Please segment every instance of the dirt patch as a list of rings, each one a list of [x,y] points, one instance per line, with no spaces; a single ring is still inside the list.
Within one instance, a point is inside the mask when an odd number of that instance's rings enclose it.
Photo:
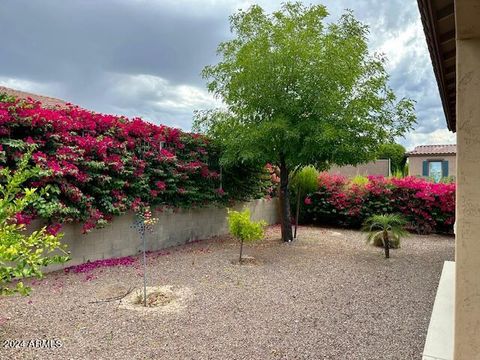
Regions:
[[[144,305],[144,293],[143,288],[136,289],[124,298],[120,300],[120,308],[130,310],[134,310],[146,312],[156,311],[165,312],[176,312],[181,310],[184,306],[191,293],[188,289],[184,288],[175,287],[168,285],[155,287],[147,287],[147,300],[146,302],[147,306]]]
[[[145,303],[144,298],[144,294],[140,291],[134,302],[135,305],[145,306],[150,307],[165,306],[175,299],[171,294],[160,291],[157,291],[147,294]]]
[[[235,265],[259,265],[261,262],[257,259],[251,256],[242,256],[242,260],[240,262],[238,258],[231,260],[231,263]]]

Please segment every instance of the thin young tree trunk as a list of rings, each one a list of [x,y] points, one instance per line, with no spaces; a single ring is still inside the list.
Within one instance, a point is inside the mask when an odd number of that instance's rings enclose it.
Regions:
[[[292,228],[290,212],[289,196],[288,189],[288,171],[285,158],[282,154],[280,160],[280,190],[281,194],[280,203],[282,212],[281,223],[281,229],[282,241],[289,242],[293,240]]]
[[[146,264],[146,246],[145,229],[145,225],[143,222],[142,226],[142,230],[141,234],[143,246],[143,277],[144,297],[144,307],[148,306],[147,305],[147,298],[146,281],[147,283],[146,276],[147,267]]]
[[[294,239],[298,238],[297,237],[297,232],[299,221],[300,200],[301,197],[300,190],[301,189],[297,189],[297,200],[296,209],[296,213],[295,220],[296,218],[294,234]]]
[[[279,203],[282,204],[282,196],[280,184],[279,182],[277,185],[277,195]],[[282,224],[282,217],[283,219],[282,209],[280,205],[277,210],[280,224]],[[275,174],[279,179],[280,177],[280,170],[277,166],[275,169]]]
[[[386,231],[384,231],[383,234],[383,238],[385,253],[385,257],[388,258],[389,258],[389,251],[390,247],[389,240],[388,232]]]
[[[240,253],[239,259],[239,263],[242,263],[242,259],[243,247],[243,240],[241,240]]]

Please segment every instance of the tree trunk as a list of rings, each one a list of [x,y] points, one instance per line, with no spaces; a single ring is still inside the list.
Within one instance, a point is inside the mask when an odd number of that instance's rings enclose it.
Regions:
[[[281,222],[281,229],[282,241],[289,242],[293,240],[291,219],[290,212],[290,208],[288,188],[288,171],[285,158],[283,155],[280,158],[280,191],[281,195],[280,199],[281,213],[282,211]]]
[[[283,196],[281,190],[280,185],[279,183],[278,190],[278,200],[280,205],[278,209],[279,221],[280,224],[284,223],[283,222],[283,210],[282,206],[283,202]]]
[[[389,258],[389,251],[390,247],[389,240],[388,232],[386,231],[384,231],[383,234],[383,238],[385,253],[385,257],[388,258]]]
[[[295,222],[294,239],[298,238],[297,237],[297,232],[299,221],[300,202],[301,197],[300,190],[301,189],[297,189],[297,196],[296,211]]]
[[[239,262],[241,265],[242,261],[243,245],[243,240],[241,240],[240,253],[239,258]]]
[[[280,183],[278,183],[277,188],[277,195],[280,205],[282,202],[282,195],[281,190]],[[280,224],[282,223],[283,214],[282,213],[282,209],[280,206],[277,210]],[[280,169],[277,167],[275,167],[275,175],[279,177],[277,178],[280,178]]]

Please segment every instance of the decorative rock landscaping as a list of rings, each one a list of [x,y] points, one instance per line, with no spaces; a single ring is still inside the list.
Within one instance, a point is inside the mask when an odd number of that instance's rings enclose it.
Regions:
[[[142,289],[141,261],[137,261],[127,266],[98,267],[87,273],[61,271],[48,274],[40,281],[27,281],[34,289],[29,297],[16,296],[3,298],[0,304],[0,339],[58,339],[63,346],[52,349],[18,348],[0,349],[0,358],[19,359],[43,358],[58,359],[297,359],[419,359],[423,348],[433,302],[443,262],[454,258],[454,238],[436,235],[423,236],[413,235],[402,242],[401,248],[393,250],[389,260],[384,259],[382,249],[365,245],[365,235],[357,231],[337,229],[300,227],[298,240],[290,244],[281,243],[279,227],[270,227],[267,232],[267,241],[245,246],[245,254],[253,256],[260,262],[254,266],[241,266],[230,263],[238,254],[238,243],[227,237],[218,238],[174,248],[157,256],[155,252],[148,254],[148,283],[172,295],[169,303],[139,311],[126,307],[126,292],[135,299],[135,291]],[[163,311],[169,307],[176,311]]]

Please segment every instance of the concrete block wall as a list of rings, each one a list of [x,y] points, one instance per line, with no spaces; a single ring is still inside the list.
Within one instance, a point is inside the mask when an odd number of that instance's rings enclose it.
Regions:
[[[379,160],[371,161],[365,164],[360,164],[356,166],[349,165],[341,166],[334,166],[330,169],[328,171],[329,174],[336,175],[338,174],[347,177],[354,177],[358,175],[365,176],[372,175],[379,176],[383,176],[387,177],[391,175],[390,163],[390,159],[377,159]]]
[[[124,215],[117,217],[109,224],[105,228],[92,230],[89,234],[82,234],[81,224],[68,224],[63,226],[62,231],[64,235],[62,242],[68,246],[72,259],[63,266],[56,265],[48,267],[47,271],[57,270],[69,266],[81,264],[90,261],[134,255],[138,254],[142,249],[142,244],[138,232],[132,227],[135,217],[134,213],[129,213]],[[147,250],[154,251],[187,243],[196,240],[206,239],[215,236],[228,234],[228,227],[226,217],[228,209],[217,207],[208,207],[203,208],[154,213],[159,220],[152,231],[146,234]],[[263,220],[270,224],[278,223],[279,214],[278,207],[278,199],[260,199],[245,203],[239,203],[231,208],[235,210],[242,210],[245,205],[250,209],[253,221]]]

